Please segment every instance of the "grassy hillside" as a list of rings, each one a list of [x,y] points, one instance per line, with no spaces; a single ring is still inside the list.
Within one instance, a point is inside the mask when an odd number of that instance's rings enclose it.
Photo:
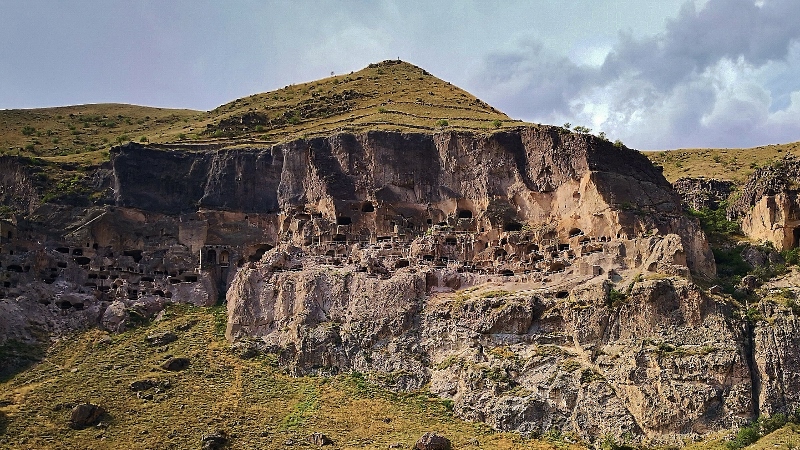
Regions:
[[[737,183],[743,183],[755,168],[768,165],[789,153],[800,156],[800,142],[772,145],[742,149],[685,149],[644,153],[652,162],[663,167],[665,177],[671,182],[683,177],[702,177],[733,181]]]
[[[66,156],[83,153],[107,151],[111,146],[121,142],[173,140],[181,130],[189,130],[193,122],[205,117],[205,112],[187,110],[156,108],[117,104],[97,104],[49,108],[14,110],[0,110],[0,153],[29,156]]]
[[[235,100],[208,112],[114,104],[87,105],[23,110],[0,110],[0,153],[26,156],[71,158],[76,154],[92,153],[91,159],[100,159],[111,146],[130,141],[157,143],[199,143],[232,146],[245,142],[275,143],[293,139],[342,131],[356,132],[377,129],[405,131],[432,131],[438,129],[492,130],[522,123],[511,119],[465,91],[433,76],[422,69],[402,61],[384,61],[353,73],[335,76],[312,82],[287,86],[281,89]]]
[[[516,435],[492,432],[485,425],[462,422],[452,417],[448,403],[419,394],[395,394],[379,389],[359,374],[346,374],[331,378],[311,377],[294,378],[281,373],[270,358],[242,359],[230,351],[222,335],[225,317],[222,309],[173,307],[165,320],[114,336],[95,330],[79,334],[56,345],[41,363],[0,385],[0,449],[109,449],[198,448],[203,434],[222,429],[231,439],[231,449],[283,449],[288,439],[295,442],[294,448],[312,448],[305,440],[312,432],[321,432],[333,439],[336,449],[385,449],[395,442],[408,449],[425,431],[436,431],[450,438],[457,449],[541,449],[574,447],[559,440],[525,440]],[[71,405],[87,401],[102,405],[108,412],[100,426],[77,431],[68,427]],[[174,331],[180,338],[165,348],[148,346],[144,337],[157,331]],[[157,367],[170,355],[191,358],[190,368],[179,372],[169,372]],[[129,384],[138,380],[168,381],[170,387],[133,392]]]

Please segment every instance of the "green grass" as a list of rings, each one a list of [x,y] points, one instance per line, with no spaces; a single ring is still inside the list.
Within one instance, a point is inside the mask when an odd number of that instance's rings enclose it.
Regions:
[[[477,448],[467,443],[477,440],[481,448],[506,449],[555,449],[551,442],[524,439],[517,435],[494,432],[484,425],[462,422],[451,415],[452,404],[420,393],[394,393],[381,389],[369,381],[370,376],[356,373],[331,377],[290,377],[275,366],[273,357],[264,356],[243,360],[236,357],[220,334],[219,319],[222,308],[172,307],[164,320],[112,336],[97,330],[88,331],[62,341],[50,350],[43,361],[0,384],[0,449],[64,449],[81,448],[106,449],[199,448],[202,434],[219,429],[232,436],[231,449],[280,449],[288,439],[302,444],[312,432],[323,432],[335,441],[335,449],[386,449],[390,444],[399,443],[407,449],[426,431],[436,431],[450,438],[457,448]],[[108,412],[105,426],[76,431],[67,426],[71,405],[86,401],[101,404]],[[169,380],[171,387],[162,392],[145,391],[150,398],[140,398],[128,388],[131,382],[142,379]],[[144,338],[155,331],[175,331],[180,338],[165,351],[147,345]],[[169,355],[189,357],[192,362],[188,369],[177,373],[162,371],[157,365]],[[198,322],[186,331],[176,331],[178,326],[194,321]]]

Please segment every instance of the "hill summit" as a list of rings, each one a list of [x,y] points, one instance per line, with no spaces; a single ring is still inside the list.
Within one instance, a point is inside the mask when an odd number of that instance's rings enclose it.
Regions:
[[[426,70],[399,60],[387,60],[350,74],[334,76],[313,82],[287,86],[278,90],[238,99],[210,111],[203,137],[252,138],[269,141],[281,141],[293,137],[325,135],[335,132],[360,132],[368,130],[415,131],[432,131],[445,128],[461,130],[490,130],[512,123],[519,123],[467,92],[430,74]]]

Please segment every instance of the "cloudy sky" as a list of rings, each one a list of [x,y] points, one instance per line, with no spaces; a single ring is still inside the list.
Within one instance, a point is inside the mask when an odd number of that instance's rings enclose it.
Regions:
[[[358,70],[375,61],[401,58],[467,90],[515,118],[544,123],[584,125],[638,149],[701,147],[741,147],[800,141],[800,0],[435,0],[269,1],[243,0],[0,0],[0,108],[25,108],[87,103],[116,102],[207,110],[239,97],[336,74]]]

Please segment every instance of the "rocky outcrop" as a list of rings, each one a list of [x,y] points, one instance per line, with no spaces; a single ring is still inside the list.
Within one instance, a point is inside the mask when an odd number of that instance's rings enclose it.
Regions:
[[[276,249],[241,270],[228,293],[228,337],[257,338],[256,346],[262,351],[278,354],[280,363],[296,374],[331,373],[354,370],[370,374],[375,381],[395,390],[418,389],[426,385],[436,395],[453,400],[455,413],[462,418],[485,422],[497,429],[536,434],[553,429],[572,431],[588,441],[607,435],[627,435],[647,443],[670,443],[744,423],[753,416],[751,380],[745,347],[745,332],[727,305],[709,297],[683,278],[621,278],[615,274],[599,277],[574,273],[557,286],[543,286],[524,277],[499,278],[442,268],[406,267],[389,276],[360,271],[356,265],[315,265],[300,253]]]
[[[687,207],[697,211],[708,209],[715,210],[719,208],[720,204],[728,199],[734,188],[734,184],[732,181],[701,178],[681,178],[672,183],[674,189],[682,199],[682,203]]]
[[[750,177],[741,190],[741,194],[736,201],[729,206],[727,213],[730,218],[740,218],[742,231],[749,237],[756,240],[771,242],[779,251],[797,247],[800,243],[800,196],[797,181],[800,176],[800,160],[788,153],[783,159],[771,165],[757,169]]]
[[[20,224],[0,223],[0,232],[11,231],[0,259],[1,307],[15,318],[0,317],[6,335],[33,339],[31,323],[41,321],[43,334],[95,325],[119,333],[141,318],[152,318],[169,303],[215,304],[226,294],[228,313],[227,334],[241,355],[252,355],[254,349],[277,354],[279,362],[294,374],[328,374],[356,370],[395,390],[431,389],[434,394],[452,400],[457,415],[501,429],[535,434],[553,428],[572,430],[585,439],[628,433],[640,440],[667,442],[740,423],[752,416],[750,378],[741,329],[724,306],[701,294],[690,282],[693,277],[710,278],[716,273],[713,257],[696,220],[685,216],[680,200],[660,173],[642,154],[593,137],[542,126],[480,134],[463,132],[341,134],[269,146],[195,151],[130,144],[112,149],[110,163],[94,175],[100,197],[95,206],[45,205]],[[189,360],[172,359],[160,366],[165,370],[186,370]]]
[[[417,236],[439,224],[474,233],[481,248],[502,232],[543,224],[553,225],[548,239],[561,242],[576,233],[607,238],[674,233],[681,236],[688,267],[702,276],[714,276],[713,259],[696,222],[684,216],[679,200],[659,171],[641,154],[586,135],[564,134],[554,127],[526,127],[510,132],[498,132],[487,136],[465,133],[417,134],[374,132],[359,135],[341,134],[258,149],[223,150],[201,153],[166,151],[129,144],[113,151],[116,205],[176,214],[201,208],[231,210],[262,214],[281,214],[281,232],[299,246],[341,237],[341,241],[370,241],[382,236]]]

